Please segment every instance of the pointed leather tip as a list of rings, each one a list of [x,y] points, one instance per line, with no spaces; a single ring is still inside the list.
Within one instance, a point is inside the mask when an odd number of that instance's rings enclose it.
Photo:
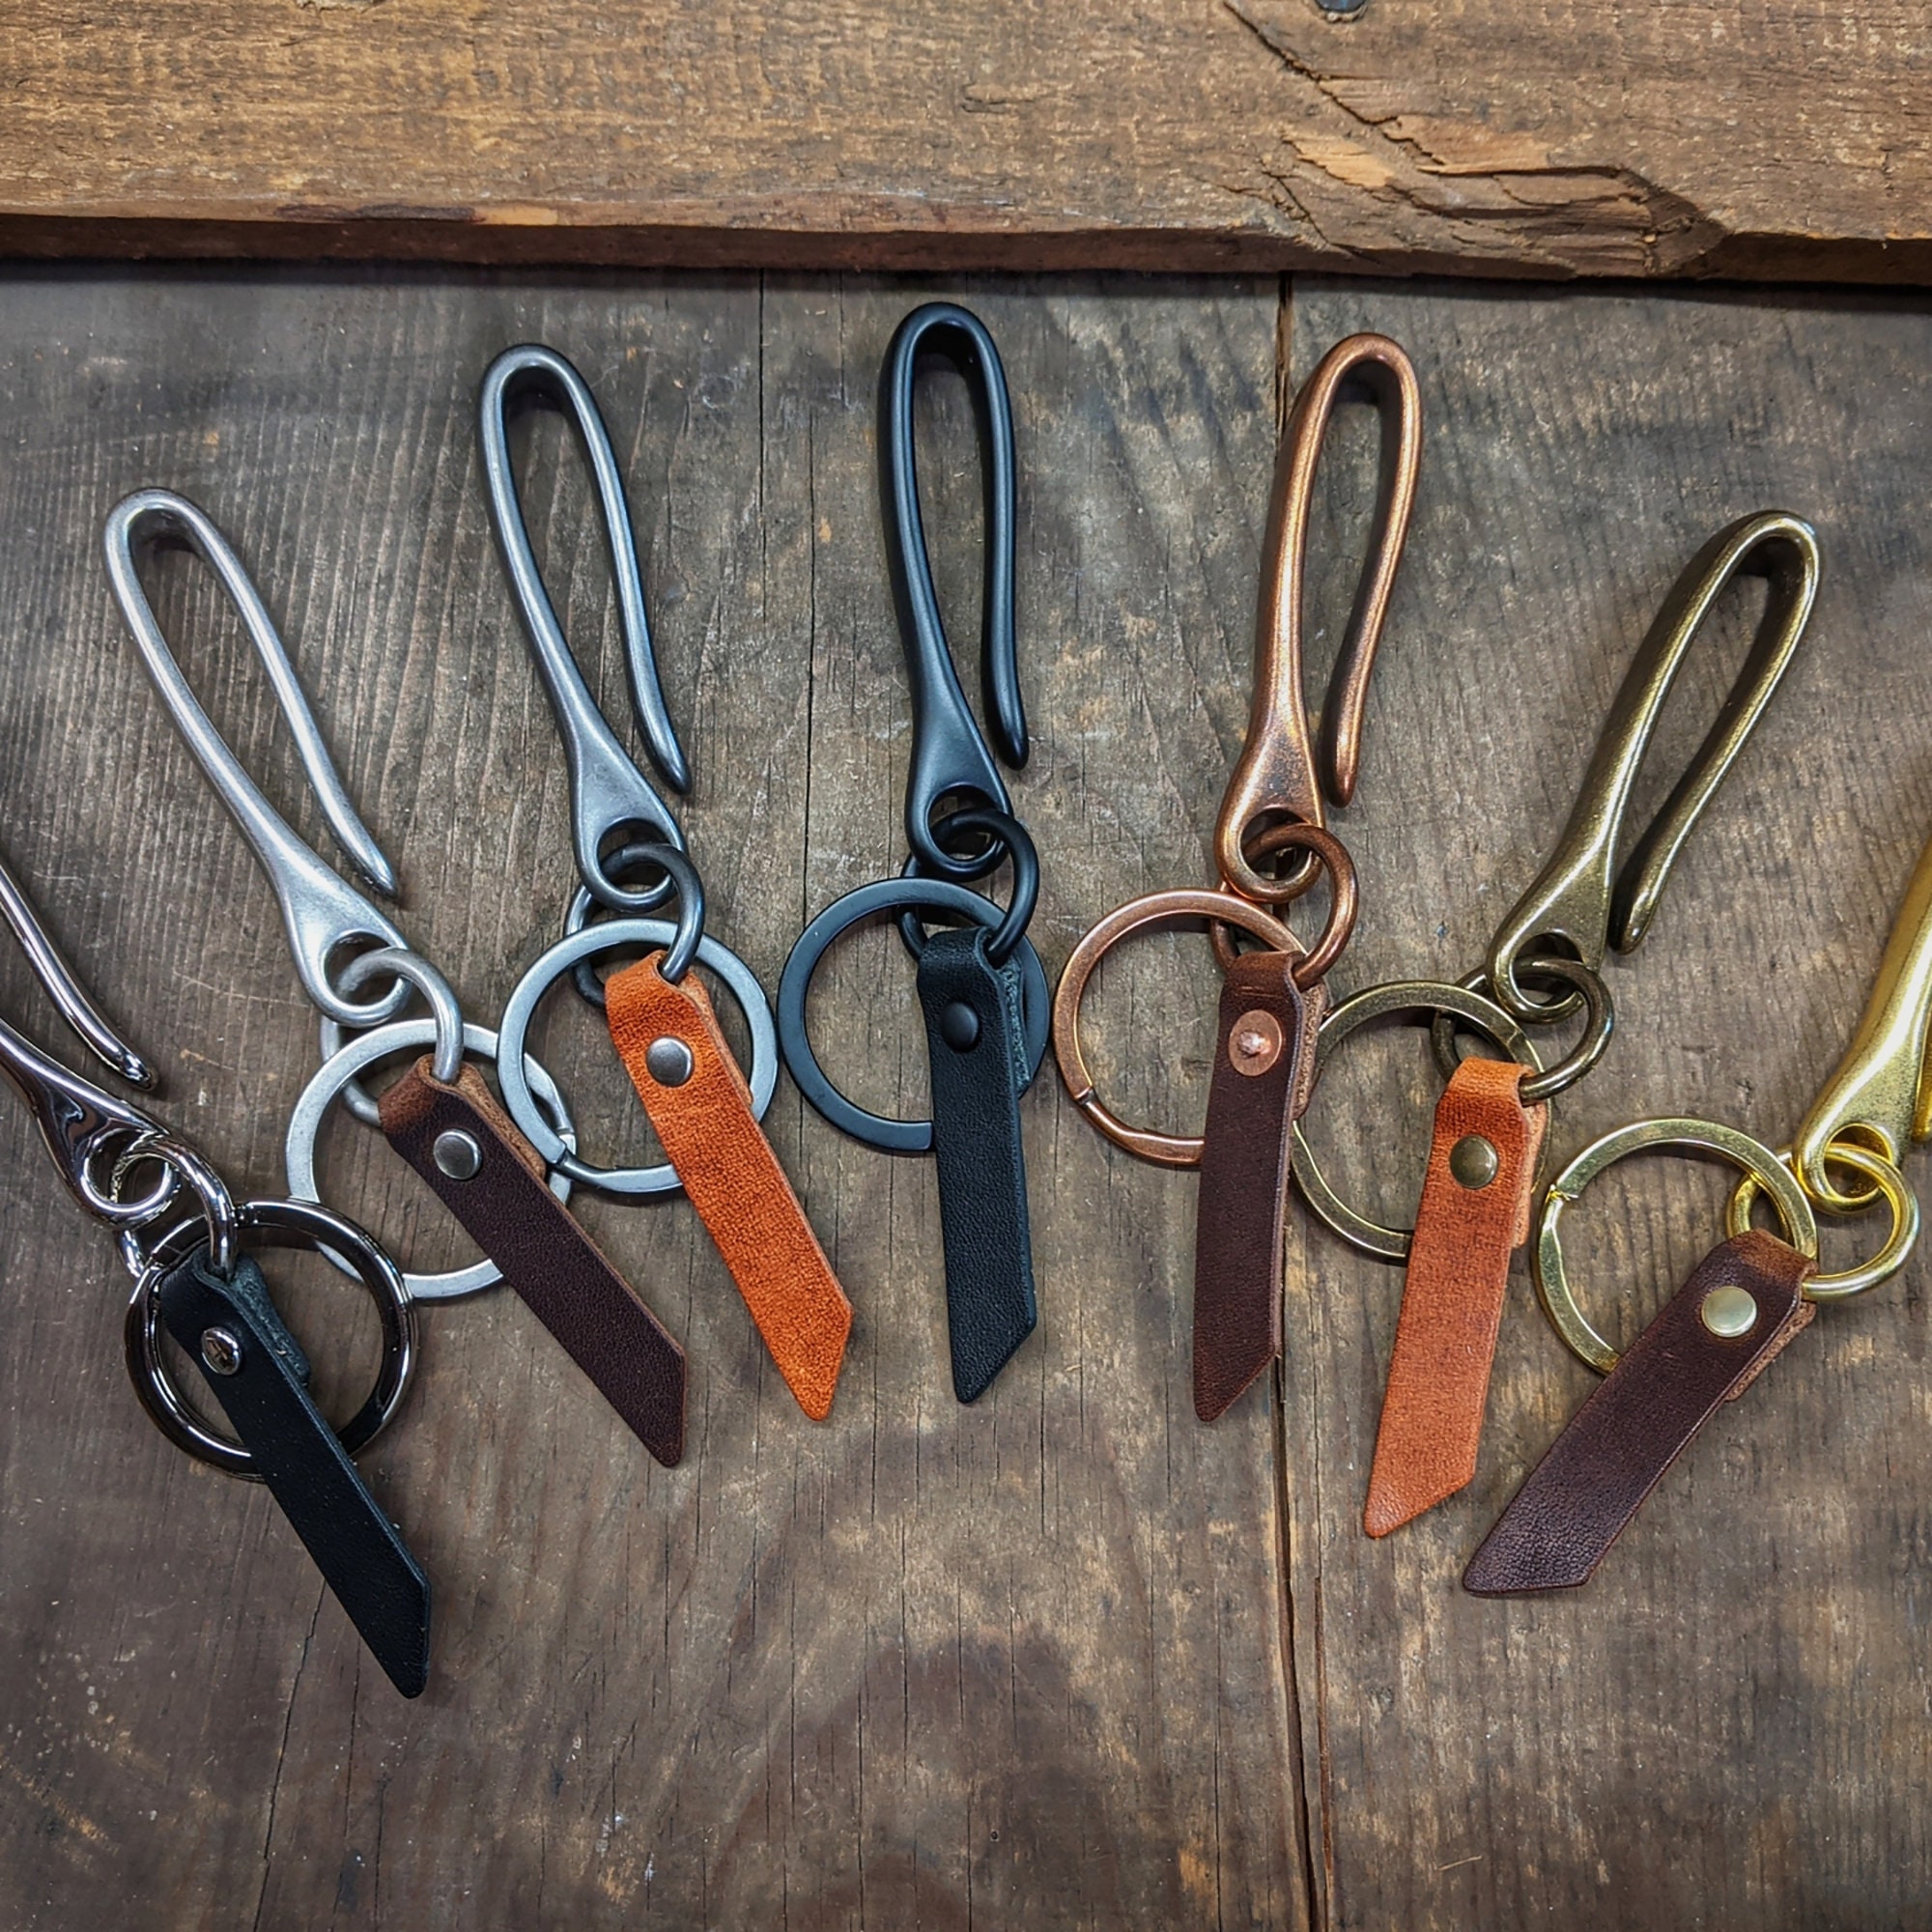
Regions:
[[[1276,1358],[1271,1351],[1243,1370],[1236,1369],[1231,1373],[1231,1365],[1222,1359],[1206,1365],[1196,1356],[1193,1390],[1195,1411],[1199,1420],[1205,1423],[1216,1421],[1241,1398]]]
[[[1534,1595],[1578,1587],[1588,1581],[1595,1565],[1578,1571],[1574,1563],[1565,1563],[1557,1554],[1513,1537],[1500,1541],[1492,1534],[1477,1548],[1463,1574],[1463,1586],[1468,1594],[1487,1597]]]
[[[952,1380],[955,1398],[961,1405],[971,1405],[986,1392],[1036,1329],[1037,1322],[1036,1316],[1018,1324],[996,1355],[980,1354],[979,1358],[963,1364],[956,1354],[952,1361]]]
[[[835,1347],[823,1348],[809,1358],[781,1364],[781,1372],[801,1410],[814,1422],[824,1422],[831,1412],[840,1373],[850,1329],[850,1313],[848,1308],[845,1322],[837,1334]]]
[[[1446,1485],[1438,1484],[1421,1492],[1399,1484],[1372,1468],[1371,1485],[1364,1512],[1363,1526],[1368,1537],[1381,1539],[1460,1492],[1473,1477],[1473,1469],[1463,1473]]]

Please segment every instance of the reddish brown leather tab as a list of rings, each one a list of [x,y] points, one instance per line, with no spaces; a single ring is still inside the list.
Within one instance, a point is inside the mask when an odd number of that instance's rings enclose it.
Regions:
[[[614,974],[606,983],[607,1018],[612,1039],[685,1191],[716,1242],[775,1362],[807,1415],[822,1421],[830,1410],[851,1323],[852,1309],[753,1114],[748,1087],[724,1038],[705,992],[693,973],[674,984],[661,977],[658,952]],[[675,1085],[653,1076],[646,1056],[659,1040],[680,1041],[692,1057],[690,1075]]]
[[[1583,1584],[1662,1475],[1722,1403],[1740,1396],[1815,1313],[1801,1292],[1816,1265],[1781,1240],[1755,1231],[1723,1241],[1708,1255],[1565,1428],[1479,1547],[1463,1576],[1464,1588],[1478,1595],[1520,1594],[1573,1587]],[[1713,1332],[1704,1316],[1705,1302],[1716,1291],[1742,1288],[1755,1303],[1755,1321],[1746,1334],[1727,1337]]]
[[[595,1384],[654,1457],[668,1467],[680,1462],[683,1447],[686,1378],[685,1353],[546,1184],[546,1167],[470,1065],[465,1063],[452,1086],[435,1080],[427,1055],[380,1097],[381,1126],[393,1149],[412,1167],[501,1271],[504,1279]],[[468,1179],[451,1177],[436,1161],[436,1143],[445,1133],[463,1134],[476,1146],[481,1163]]]
[[[1292,978],[1294,953],[1267,951],[1238,955],[1225,975],[1200,1172],[1193,1314],[1194,1406],[1201,1420],[1213,1421],[1229,1407],[1280,1352],[1282,1243],[1293,1124],[1308,1104],[1315,1072],[1314,1037],[1327,1001],[1321,984],[1306,992]]]
[[[1548,1120],[1547,1105],[1523,1106],[1519,1092],[1527,1069],[1512,1062],[1477,1058],[1464,1061],[1449,1081],[1436,1109],[1430,1158],[1413,1236],[1364,1517],[1369,1536],[1384,1536],[1465,1486],[1473,1476],[1512,1253],[1528,1236],[1536,1169]]]

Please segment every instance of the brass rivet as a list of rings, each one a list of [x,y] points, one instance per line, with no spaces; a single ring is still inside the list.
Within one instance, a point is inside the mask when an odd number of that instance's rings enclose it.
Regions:
[[[1227,1049],[1229,1060],[1236,1071],[1247,1077],[1258,1077],[1267,1072],[1279,1058],[1283,1048],[1284,1037],[1280,1023],[1269,1011],[1258,1009],[1242,1013],[1230,1031]]]
[[[231,1329],[213,1325],[200,1337],[200,1352],[202,1360],[212,1374],[226,1378],[239,1374],[242,1361],[242,1347],[240,1339]]]
[[[659,1085],[671,1088],[682,1086],[692,1075],[695,1063],[691,1050],[685,1042],[673,1037],[666,1036],[652,1040],[646,1049],[644,1061],[647,1071]]]
[[[1724,1285],[1714,1289],[1706,1295],[1700,1307],[1700,1318],[1709,1332],[1721,1339],[1736,1339],[1747,1335],[1756,1325],[1759,1314],[1757,1302],[1747,1291],[1736,1285]]]
[[[1484,1136],[1472,1134],[1462,1137],[1452,1148],[1449,1157],[1450,1172],[1459,1184],[1471,1191],[1481,1191],[1494,1179],[1499,1170],[1499,1156],[1495,1146]]]
[[[432,1151],[436,1167],[447,1177],[461,1181],[475,1178],[482,1164],[481,1149],[472,1136],[460,1130],[450,1129],[439,1134],[434,1142]]]

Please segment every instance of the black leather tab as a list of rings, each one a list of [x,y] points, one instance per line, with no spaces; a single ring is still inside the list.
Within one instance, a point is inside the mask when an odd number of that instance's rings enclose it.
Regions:
[[[158,1291],[162,1318],[175,1340],[193,1360],[269,1489],[376,1659],[404,1696],[419,1696],[427,1683],[430,1603],[428,1578],[374,1498],[306,1389],[308,1362],[274,1310],[258,1265],[245,1255],[238,1259],[230,1281],[213,1273],[205,1244],[163,1275]],[[204,1338],[211,1329],[224,1330],[238,1357],[233,1375],[213,1373],[204,1358]]]
[[[943,1235],[952,1379],[957,1400],[969,1404],[983,1393],[1037,1323],[1019,1102],[1029,1080],[1022,1011],[1022,978],[1016,958],[995,968],[986,957],[986,931],[979,926],[937,930],[924,940],[917,985],[927,1031],[931,1076],[933,1134]]]

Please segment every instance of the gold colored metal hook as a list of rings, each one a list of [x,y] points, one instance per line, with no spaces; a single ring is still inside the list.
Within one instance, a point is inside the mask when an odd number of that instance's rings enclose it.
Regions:
[[[1260,607],[1250,718],[1244,747],[1224,797],[1215,830],[1215,863],[1229,888],[1256,904],[1282,905],[1308,888],[1318,868],[1303,865],[1287,878],[1266,878],[1250,864],[1244,845],[1271,820],[1323,825],[1323,794],[1337,806],[1348,804],[1356,782],[1367,691],[1413,507],[1422,439],[1420,392],[1413,367],[1401,346],[1381,335],[1358,333],[1329,350],[1296,396],[1277,467]],[[1316,471],[1335,406],[1350,380],[1365,384],[1383,412],[1380,486],[1371,547],[1321,724],[1318,766],[1306,707],[1301,648],[1307,538]]]

